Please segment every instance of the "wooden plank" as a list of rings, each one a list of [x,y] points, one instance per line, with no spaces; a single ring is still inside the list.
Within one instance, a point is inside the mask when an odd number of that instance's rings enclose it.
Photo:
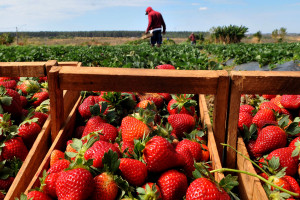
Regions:
[[[216,143],[215,138],[214,131],[213,133],[212,125],[210,119],[209,113],[208,111],[206,102],[205,97],[204,95],[199,95],[200,109],[201,110],[203,110],[204,111],[199,113],[204,115],[199,117],[205,119],[202,121],[203,125],[203,127],[206,125],[208,133],[207,134],[208,143],[208,147],[210,154],[210,159],[212,163],[212,168],[214,169],[218,169],[222,168],[222,166]],[[217,182],[224,178],[224,174],[222,173],[215,173],[215,178]]]
[[[231,145],[232,147],[236,149],[237,143],[237,127],[239,115],[239,111],[241,92],[240,94],[239,88],[237,88],[235,84],[231,84],[230,95],[229,109],[228,113],[227,128],[227,144]],[[226,159],[225,164],[226,167],[231,168],[235,168],[236,166],[236,152],[229,148],[226,148],[225,159]]]
[[[5,200],[8,200],[15,199],[15,197],[20,197],[21,192],[24,192],[34,175],[34,172],[38,169],[39,165],[48,151],[48,147],[50,146],[50,132],[51,128],[50,123],[50,118],[49,116],[42,128],[42,129],[28,154],[19,171],[5,197]]]
[[[224,149],[221,143],[226,143],[226,132],[227,112],[228,107],[229,89],[229,84],[230,80],[226,71],[219,71],[219,78],[218,82],[217,93],[215,96],[214,104],[213,121],[213,128],[216,142],[218,151],[220,156],[223,157],[223,149]]]
[[[267,71],[269,72],[262,71],[256,72],[258,71],[231,71],[231,78],[234,84],[238,87],[240,91],[246,94],[262,94],[266,93],[271,94],[300,94],[300,71]]]
[[[42,174],[44,170],[44,169],[48,169],[50,165],[50,160],[51,152],[56,149],[58,149],[64,151],[65,149],[67,140],[71,138],[72,134],[73,133],[76,120],[76,115],[79,104],[80,106],[81,98],[78,98],[78,99],[73,108],[70,112],[66,120],[66,122],[62,128],[53,142],[50,148],[48,147],[50,146],[47,147],[48,151],[38,168],[36,172],[28,186],[26,190],[24,188],[25,194],[29,193],[27,192],[37,186],[39,182],[39,178]]]
[[[52,140],[53,142],[64,122],[64,109],[63,90],[59,89],[59,81],[58,77],[59,71],[62,67],[54,67],[56,66],[52,67],[48,74],[49,92],[50,103],[51,107],[50,111],[52,120],[51,129],[51,134]]]
[[[250,200],[267,200],[268,198],[261,184],[259,179],[255,177],[239,173],[239,190],[241,199]],[[240,170],[246,171],[251,173],[256,174],[256,172],[251,162],[250,162],[243,157],[239,155],[237,155],[237,169]],[[242,138],[240,137],[239,136],[238,141],[237,150],[247,157],[249,157],[245,144]]]
[[[58,66],[76,66],[74,67],[79,66],[77,65],[81,62],[73,61],[69,61],[71,62],[58,62]]]
[[[14,66],[13,63],[9,63],[5,64],[6,63],[0,63],[0,77],[40,77],[45,76],[45,63],[44,61],[42,65],[42,63],[37,63],[39,64],[32,63],[31,65],[27,64],[16,63]]]
[[[215,94],[216,92],[218,81],[218,71],[197,70],[193,71],[189,70],[162,70],[150,69],[106,68],[83,67],[74,71],[74,68],[66,66],[59,71],[59,80],[61,89],[72,90],[86,90],[91,91],[95,90],[112,91],[154,92],[183,93],[200,93]]]

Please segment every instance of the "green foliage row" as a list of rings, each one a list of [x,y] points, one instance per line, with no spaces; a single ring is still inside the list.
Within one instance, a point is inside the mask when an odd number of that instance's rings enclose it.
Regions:
[[[241,44],[222,45],[212,44],[202,46],[210,54],[212,54],[217,57],[220,62],[224,62],[230,59],[234,59],[234,64],[237,65],[254,61],[255,62],[259,62],[260,65],[263,66],[271,64],[275,64],[286,61],[295,60],[300,60],[300,43],[279,43],[257,44],[249,44],[239,43]]]
[[[210,60],[206,54],[200,52],[199,48],[189,45],[163,45],[159,48],[151,48],[149,44],[133,45],[107,46],[28,46],[8,46],[10,47],[0,46],[0,62],[13,62],[17,61],[21,62],[32,61],[45,61],[49,60],[66,61],[77,61],[82,62],[83,66],[97,66],[110,67],[133,68],[153,68],[158,65],[163,64],[171,64],[180,69],[204,70],[209,69],[213,70],[222,68],[222,66],[215,62]]]
[[[220,26],[211,28],[211,36],[214,41],[214,42],[219,43],[229,44],[234,43],[240,43],[242,38],[246,37],[246,35],[245,35],[248,30],[248,28],[244,26],[228,25],[230,26]]]

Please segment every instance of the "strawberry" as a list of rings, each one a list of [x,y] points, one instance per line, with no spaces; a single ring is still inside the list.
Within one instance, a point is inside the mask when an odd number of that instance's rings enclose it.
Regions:
[[[80,114],[83,119],[87,119],[91,117],[92,115],[90,109],[90,107],[96,104],[95,98],[94,96],[90,96],[85,99],[84,100],[82,104],[80,104],[79,108],[78,106],[78,110]]]
[[[140,139],[144,137],[144,134],[146,138],[150,133],[151,131],[150,129],[146,124],[132,116],[128,116],[124,118],[123,118],[121,123],[121,127],[122,137],[123,141],[129,142],[133,142],[135,138],[136,139]]]
[[[132,154],[133,156],[134,150],[134,142],[127,142],[123,141],[121,145],[121,152],[126,155],[126,156],[131,157]]]
[[[283,167],[287,167],[286,170],[286,175],[294,176],[297,172],[298,168],[298,157],[300,156],[292,156],[294,149],[293,147],[285,147],[283,148],[279,148],[271,152],[267,157],[268,161],[269,160],[273,157],[278,157],[279,159],[280,165],[283,169]]]
[[[34,115],[29,119],[37,118],[37,123],[40,127],[44,127],[43,126],[45,122],[48,118],[48,114],[47,114],[40,112],[34,112]]]
[[[219,188],[215,183],[210,180],[206,178],[198,178],[192,182],[189,186],[186,193],[186,200],[196,200],[200,199],[211,200],[215,200],[220,199],[225,200],[229,200],[231,199],[229,195],[222,189]]]
[[[176,167],[184,166],[184,159],[181,155],[176,152],[174,148],[168,140],[160,136],[155,136],[147,142],[143,151],[143,158],[147,165],[147,167],[148,171],[153,172],[161,172],[171,168]]]
[[[155,103],[151,102],[153,101],[147,100],[143,100],[139,102],[136,106],[136,108],[141,108],[146,109],[149,103],[150,105]]]
[[[210,158],[210,153],[208,148],[207,145],[203,144],[201,144],[202,150],[202,156],[201,161],[208,162]]]
[[[276,95],[265,94],[261,96],[265,99],[270,100],[276,97]]]
[[[38,82],[33,80],[27,80],[23,81],[20,85],[17,85],[17,89],[21,90],[24,95],[31,94],[38,92],[40,90],[40,86]]]
[[[49,93],[46,91],[41,91],[43,92],[38,92],[33,95],[31,99],[33,102],[30,104],[34,107],[36,107],[40,105],[41,103],[49,98]]]
[[[190,151],[192,155],[196,162],[197,162],[201,161],[202,157],[202,148],[200,143],[186,139],[185,139],[181,141],[177,144],[176,149],[177,153],[179,151],[177,150],[188,148]]]
[[[246,104],[245,105],[241,105],[239,111],[239,113],[244,112],[246,112],[250,114],[251,116],[252,114],[252,112],[255,108],[253,106]]]
[[[184,166],[183,166],[185,173],[188,177],[193,177],[193,175],[192,174],[195,169],[194,164],[195,161],[191,152],[189,148],[177,148],[176,146],[176,152],[180,154],[183,157],[184,161]]]
[[[28,102],[25,96],[20,95],[20,99],[22,107],[23,108],[25,108],[27,106]]]
[[[174,134],[180,139],[184,136],[184,133],[189,133],[194,129],[195,125],[195,118],[190,115],[186,114],[172,114],[174,115],[169,115],[168,120],[168,121],[171,125],[173,129],[172,132]]]
[[[255,153],[254,149],[255,145],[255,140],[249,140],[249,141],[246,145],[246,147],[251,158],[252,157],[257,158],[262,156],[262,154],[259,154]]]
[[[275,119],[275,115],[273,111],[269,109],[262,109],[258,111],[253,118],[252,123],[256,124],[257,125],[259,124],[257,123],[261,120],[277,121]]]
[[[159,188],[155,183],[149,182],[145,184],[142,187],[138,188],[137,189],[138,194],[141,199],[156,199],[158,200],[162,199],[161,192]]]
[[[168,103],[172,98],[172,96],[168,93],[157,93],[162,96],[166,103],[167,105]]]
[[[58,178],[56,184],[56,193],[59,199],[65,200],[69,199],[84,200],[89,198],[89,197],[92,193],[94,189],[94,182],[92,174],[87,170],[83,168],[77,168],[62,172],[60,176]]]
[[[192,116],[194,116],[195,112],[195,107],[197,104],[195,100],[191,100],[194,95],[190,94],[181,94],[179,95],[172,95],[172,99],[170,100],[168,104],[167,109],[170,115],[177,114],[188,114]]]
[[[158,185],[161,191],[162,197],[162,199],[167,200],[179,200],[183,198],[183,197],[186,193],[188,187],[187,178],[183,173],[177,171],[177,170],[172,169],[163,173],[159,178],[157,182]]]
[[[40,191],[32,191],[27,194],[27,199],[40,200],[51,200],[53,199],[44,193]]]
[[[92,196],[92,200],[115,200],[117,196],[118,192],[118,186],[114,179],[112,175],[106,172],[104,172],[99,175],[95,177],[94,176],[95,189]]]
[[[247,112],[240,112],[239,115],[238,127],[240,131],[244,131],[244,129],[243,125],[245,125],[249,129],[252,123],[252,119],[253,119],[252,115]]]
[[[11,177],[6,178],[8,179],[2,179],[1,177],[0,182],[0,190],[4,190],[7,191],[9,189],[15,178],[10,176]]]
[[[147,177],[147,168],[145,164],[138,160],[133,159],[129,158],[121,158],[120,164],[119,168],[121,172],[123,178],[129,182],[131,184],[135,186],[141,186],[145,181]]]
[[[47,175],[45,179],[43,184],[41,184],[42,186],[42,191],[49,196],[53,198],[56,198],[57,197],[56,192],[56,182],[59,177],[61,174],[61,172],[57,172],[59,173],[51,173]]]
[[[36,117],[34,121],[34,119],[30,120],[27,120],[21,123],[18,129],[18,134],[23,140],[26,146],[30,149],[34,142],[41,130],[41,126],[36,123],[37,119]]]
[[[101,140],[96,142],[84,153],[84,157],[86,160],[93,159],[93,166],[97,168],[102,168],[103,166],[102,160],[105,153],[109,151],[110,149],[118,154],[119,158],[121,154],[119,149],[113,144],[105,141],[101,141]]]
[[[282,96],[278,95],[276,97],[271,99],[270,102],[271,102],[280,107],[280,108],[284,108],[283,107],[280,102],[282,98]]]
[[[283,107],[287,109],[292,109],[294,110],[299,108],[300,106],[300,95],[282,95],[281,101],[280,102]]]
[[[154,102],[154,103],[158,109],[162,108],[164,101],[165,100],[161,97],[162,96],[156,93],[138,93],[137,95],[139,100],[141,101],[146,100],[148,100]]]
[[[41,83],[46,82],[48,81],[47,76],[42,76],[44,77],[39,77],[39,81],[37,82]]]
[[[10,89],[6,89],[2,86],[0,86],[0,94],[1,102],[0,107],[1,105],[5,113],[6,112],[11,113],[12,117],[18,119],[22,116],[22,109],[20,97],[19,93],[15,91]]]
[[[59,160],[63,159],[64,157],[64,153],[62,151],[58,150],[57,151],[56,149],[52,151],[50,157],[50,167],[54,165],[54,163],[58,161]]]
[[[293,116],[290,111],[284,108],[281,108],[281,114],[288,115],[290,120],[293,120]]]
[[[96,129],[101,123],[105,123],[106,121],[99,116],[94,116],[90,118],[86,124],[86,125],[83,132],[82,137],[83,137],[89,134],[90,133],[95,131],[95,127]]]
[[[0,86],[3,86],[8,89],[15,89],[17,84],[15,80],[9,80],[5,81],[0,81]]]
[[[118,132],[117,128],[112,125],[108,123],[103,123],[104,122],[100,123],[87,123],[87,124],[83,132],[82,137],[86,136],[87,135],[92,132],[100,132],[99,136],[100,140],[101,140],[109,142],[109,141],[114,142],[117,136],[118,136]],[[99,121],[103,121],[101,120],[99,119]]]
[[[296,179],[290,176],[286,175],[284,177],[287,182],[288,182],[291,187],[291,191],[292,191],[299,194],[300,196],[300,187]]]
[[[65,169],[69,167],[70,163],[70,161],[65,159],[61,159],[57,161],[51,166],[50,167],[47,172],[47,173],[51,174],[49,173],[56,173],[60,172]]]
[[[267,153],[279,148],[284,147],[286,146],[287,142],[287,138],[286,134],[279,126],[275,126],[271,125],[272,126],[268,126],[262,129],[257,138],[255,144],[253,151],[254,154],[262,154]]]
[[[154,68],[156,69],[175,69],[175,67],[173,65],[169,64],[162,64],[164,65],[159,65]]]
[[[281,108],[275,104],[269,101],[268,102],[264,102],[259,105],[259,109],[261,110],[264,109],[268,109],[273,110],[278,113],[281,114]]]
[[[24,161],[28,153],[28,150],[23,141],[21,137],[16,137],[11,139],[10,139],[4,142],[4,147],[2,147],[1,157],[5,160],[10,159],[11,159],[14,157],[21,159],[23,161]]]

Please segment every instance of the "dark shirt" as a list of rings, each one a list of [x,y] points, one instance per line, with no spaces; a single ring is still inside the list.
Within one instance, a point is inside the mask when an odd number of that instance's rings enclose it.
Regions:
[[[163,32],[167,31],[166,30],[166,26],[163,18],[161,14],[162,13],[156,12],[158,11],[151,10],[148,14],[148,26],[146,32],[149,32],[147,31],[152,30],[156,28],[161,28],[163,25]]]
[[[191,41],[195,41],[195,37],[194,34],[191,34],[189,37]]]

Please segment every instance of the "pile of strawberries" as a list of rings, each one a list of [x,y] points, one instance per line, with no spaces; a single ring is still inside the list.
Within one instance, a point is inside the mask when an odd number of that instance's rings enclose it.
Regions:
[[[3,199],[5,194],[14,180],[14,178],[18,172],[30,149],[41,130],[41,128],[48,117],[49,107],[49,98],[47,86],[47,77],[36,78],[18,77],[0,77],[0,175],[0,199]]]
[[[247,95],[242,97],[242,100],[247,100],[248,104],[241,105],[240,108],[238,128],[241,132],[244,138],[249,154],[253,160],[257,161],[258,164],[257,169],[258,174],[273,183],[289,191],[300,194],[300,188],[297,180],[300,174],[299,156],[300,148],[300,95]],[[279,191],[270,186],[264,186],[265,189],[269,197],[280,196],[288,199],[290,195],[279,193]]]
[[[184,198],[188,200],[204,198],[230,199],[228,193],[212,179],[212,175],[207,171],[211,168],[209,162],[209,154],[203,129],[200,124],[198,115],[197,96],[190,94],[183,94],[171,95],[167,93],[145,93],[92,91],[83,93],[84,98],[78,109],[79,116],[73,139],[67,142],[65,151],[55,150],[51,153],[50,166],[40,179],[39,189],[29,192],[27,198],[48,200],[53,199],[65,200],[70,199],[82,200],[87,199],[151,199],[180,200]],[[222,185],[228,185],[224,180]]]

